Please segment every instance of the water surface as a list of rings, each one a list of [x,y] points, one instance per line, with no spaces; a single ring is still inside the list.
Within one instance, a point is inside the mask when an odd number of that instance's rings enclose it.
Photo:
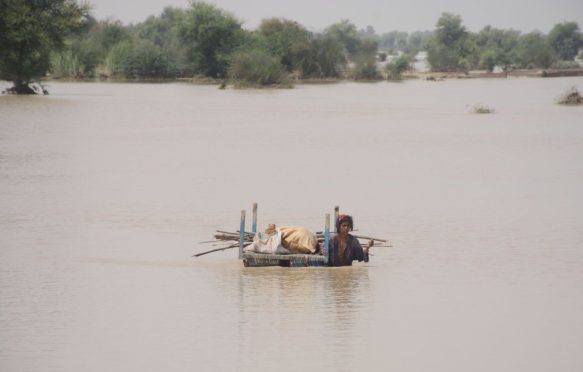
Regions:
[[[581,371],[583,367],[583,115],[583,107],[561,107],[553,101],[572,85],[583,91],[583,78],[557,78],[361,84],[300,85],[290,90],[236,90],[186,84],[49,83],[50,97],[0,97],[0,370],[5,371],[329,371]],[[192,259],[191,254],[211,248],[198,242],[209,240],[216,229],[237,230],[240,209],[250,210],[252,201],[260,203],[259,223],[296,224],[319,230],[335,204],[354,216],[359,233],[389,238],[394,248],[376,248],[370,263],[334,269],[243,268],[233,250]],[[468,113],[474,103],[495,107],[495,114],[479,115]]]

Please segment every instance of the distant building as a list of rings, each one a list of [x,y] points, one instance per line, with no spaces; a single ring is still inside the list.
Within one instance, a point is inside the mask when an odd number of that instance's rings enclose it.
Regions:
[[[411,65],[415,72],[426,72],[430,71],[430,66],[428,62],[427,61],[427,52],[425,51],[421,51],[417,53],[413,62]]]

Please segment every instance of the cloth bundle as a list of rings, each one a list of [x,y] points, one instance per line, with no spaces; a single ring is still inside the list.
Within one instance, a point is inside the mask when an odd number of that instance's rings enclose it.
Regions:
[[[282,246],[281,241],[282,234],[280,230],[276,228],[274,224],[270,224],[268,228],[263,232],[259,232],[255,234],[254,238],[252,243],[243,250],[246,252],[260,253],[269,254],[288,254],[291,252]]]
[[[243,250],[247,252],[270,254],[288,254],[292,253],[299,254],[314,254],[317,249],[317,238],[315,234],[306,228],[300,227],[285,226],[277,229],[274,224],[270,224],[268,228],[263,232],[256,233],[252,243]]]
[[[281,234],[281,244],[292,253],[309,254],[315,254],[317,247],[317,238],[315,234],[306,228],[302,227],[296,227],[286,226],[280,228]]]

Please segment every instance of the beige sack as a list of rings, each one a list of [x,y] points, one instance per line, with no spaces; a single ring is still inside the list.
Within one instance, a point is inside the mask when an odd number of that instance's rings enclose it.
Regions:
[[[317,239],[314,233],[307,229],[302,227],[297,227],[285,226],[280,228],[281,234],[281,245],[292,253],[309,254],[315,253],[317,244]]]

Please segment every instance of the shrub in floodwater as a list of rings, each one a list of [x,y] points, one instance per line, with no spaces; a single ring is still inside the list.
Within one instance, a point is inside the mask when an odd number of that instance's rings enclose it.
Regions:
[[[472,106],[471,112],[473,113],[480,114],[488,114],[496,112],[494,111],[496,110],[492,107],[491,107],[484,105],[479,104]]]
[[[379,80],[382,78],[376,66],[376,56],[371,56],[369,57],[364,57],[356,61],[354,69],[352,73],[353,79],[358,80]]]
[[[566,92],[561,96],[558,98],[557,102],[558,104],[567,105],[579,105],[583,104],[583,97],[575,87],[572,87]]]
[[[234,53],[231,57],[229,69],[229,78],[234,81],[235,85],[252,86],[272,86],[289,87],[290,85],[287,71],[278,58],[274,56],[266,51],[259,49],[241,50]]]
[[[410,63],[411,61],[409,57],[405,55],[403,55],[393,60],[387,64],[385,68],[387,73],[388,80],[402,80],[402,74],[406,71],[410,69]]]
[[[134,42],[130,41],[123,41],[115,45],[109,53],[106,62],[109,73],[113,76],[119,76],[127,78],[164,78],[175,77],[177,74],[177,68],[168,58],[162,49],[151,41],[145,40],[138,40]]]
[[[345,67],[347,62],[344,49],[341,43],[335,38],[329,35],[315,35],[310,41],[306,48],[297,51],[300,61],[298,65],[301,78],[313,78],[317,79],[328,78],[336,78],[342,75],[342,71]]]

